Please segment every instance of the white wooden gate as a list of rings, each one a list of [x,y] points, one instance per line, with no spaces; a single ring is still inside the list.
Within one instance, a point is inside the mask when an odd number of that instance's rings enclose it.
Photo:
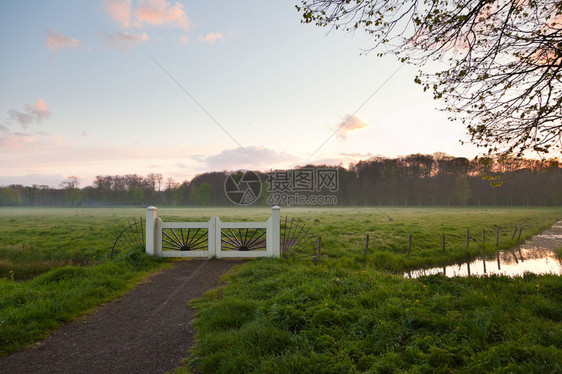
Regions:
[[[198,257],[215,258],[232,257],[280,257],[280,208],[276,206],[272,208],[272,215],[266,222],[223,222],[217,217],[212,217],[208,222],[163,222],[157,215],[157,208],[152,206],[147,208],[146,215],[146,254],[163,257]]]

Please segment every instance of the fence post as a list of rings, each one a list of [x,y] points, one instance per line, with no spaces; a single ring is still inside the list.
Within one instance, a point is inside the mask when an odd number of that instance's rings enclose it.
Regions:
[[[320,259],[321,251],[321,246],[322,240],[321,236],[318,236],[317,239],[317,244],[316,253],[315,264],[318,264]]]
[[[155,250],[155,235],[157,212],[157,208],[153,206],[149,206],[146,210],[146,231],[145,229],[146,237],[146,253],[150,255],[156,255]]]
[[[217,259],[222,258],[222,226],[221,224],[222,222],[219,217],[213,217],[210,219],[214,220],[214,224],[212,225],[214,228],[214,236],[213,240],[215,241],[215,256]]]
[[[369,240],[369,234],[366,234],[365,245],[364,252],[364,256],[366,256],[368,252]]]
[[[163,256],[162,249],[163,251],[162,244],[162,227],[163,221],[159,218],[161,217],[157,217],[155,221],[155,227],[154,242],[155,240],[154,249],[154,255],[161,257]]]
[[[515,252],[512,252],[514,258],[516,263],[520,263],[519,262],[516,256]]]
[[[216,248],[217,242],[216,238],[217,234],[217,217],[211,217],[208,222],[209,225],[208,230],[207,238],[208,246],[208,258],[210,259],[216,257],[217,247]]]
[[[408,245],[407,256],[411,255],[410,254],[412,241],[412,233],[409,234]]]
[[[272,232],[271,239],[272,237],[271,253],[272,257],[276,258],[280,258],[280,207],[275,205],[272,209],[272,220],[271,224],[272,228]]]

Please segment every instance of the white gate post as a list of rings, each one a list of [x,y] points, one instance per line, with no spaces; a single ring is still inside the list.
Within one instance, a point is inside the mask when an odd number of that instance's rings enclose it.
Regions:
[[[217,259],[222,258],[222,224],[221,226],[222,221],[217,217],[213,217],[214,218],[215,236],[214,241],[215,239],[215,254]]]
[[[217,249],[217,242],[216,238],[217,234],[217,222],[218,218],[216,217],[211,217],[209,221],[208,222],[208,231],[207,235],[208,249],[208,258],[211,258],[216,257]]]
[[[271,221],[272,229],[272,234],[271,236],[272,240],[272,244],[271,248],[272,252],[271,255],[275,258],[280,258],[280,207],[275,205],[272,209],[272,223]]]
[[[154,243],[155,241],[154,248],[154,255],[160,257],[164,256],[163,255],[162,250],[163,250],[162,245],[162,227],[163,221],[159,218],[161,217],[157,217],[155,220],[155,226]]]
[[[146,253],[150,255],[156,255],[155,249],[155,235],[157,212],[157,208],[153,206],[149,206],[146,210]]]

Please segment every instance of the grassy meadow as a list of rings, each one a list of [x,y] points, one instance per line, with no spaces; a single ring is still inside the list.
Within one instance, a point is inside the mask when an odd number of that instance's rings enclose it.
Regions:
[[[282,216],[294,217],[311,228],[311,234],[322,236],[322,258],[319,265],[291,260],[257,260],[241,267],[225,278],[223,285],[192,304],[199,309],[197,344],[179,372],[189,372],[191,367],[200,372],[280,372],[324,373],[452,371],[483,372],[562,372],[562,284],[560,277],[528,275],[522,278],[495,277],[450,279],[440,276],[405,279],[400,275],[405,270],[453,262],[496,251],[496,228],[500,229],[499,249],[509,248],[562,218],[562,208],[282,208]],[[123,253],[114,260],[107,257],[118,227],[134,217],[145,216],[141,208],[46,209],[34,208],[1,208],[0,213],[0,354],[6,354],[36,341],[60,325],[123,293],[148,273],[166,267],[169,261],[150,258],[138,253]],[[165,208],[157,213],[166,221],[201,221],[217,215],[224,221],[263,221],[271,214],[268,208]],[[511,239],[514,227],[523,229],[520,241]],[[370,236],[369,252],[364,256],[365,234]],[[411,254],[407,255],[408,237],[412,236]],[[442,251],[442,234],[446,235],[446,250]],[[466,229],[472,234],[466,249]],[[482,245],[482,230],[486,231],[486,242]]]
[[[115,236],[128,220],[144,214],[143,209],[105,208],[101,209],[32,208],[0,208],[0,356],[4,355],[31,344],[47,335],[63,323],[71,320],[127,291],[149,273],[166,266],[166,262],[136,253],[124,253],[113,260],[107,258]]]

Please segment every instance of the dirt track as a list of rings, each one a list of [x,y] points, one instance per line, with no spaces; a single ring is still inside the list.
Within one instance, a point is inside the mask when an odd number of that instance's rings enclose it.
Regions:
[[[149,276],[147,280],[119,299],[101,307],[84,318],[75,321],[62,327],[49,337],[30,348],[0,359],[0,373],[163,373],[174,369],[187,354],[188,350],[193,343],[194,331],[192,324],[195,311],[187,305],[188,300],[200,297],[202,293],[217,286],[220,277],[234,266],[244,262],[233,260],[191,260],[175,262],[173,268]]]

